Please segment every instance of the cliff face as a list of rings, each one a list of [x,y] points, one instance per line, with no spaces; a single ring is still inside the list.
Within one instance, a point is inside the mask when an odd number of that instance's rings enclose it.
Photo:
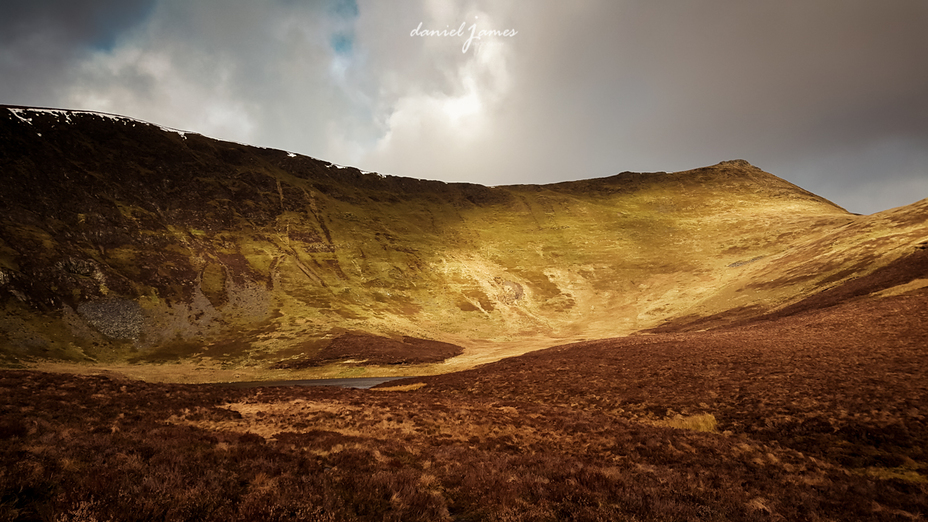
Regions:
[[[540,186],[487,187],[383,176],[281,151],[229,143],[121,117],[83,112],[4,107],[0,113],[0,349],[6,363],[33,357],[110,361],[158,361],[192,358],[272,364],[317,353],[334,337],[349,332],[434,339],[465,345],[472,364],[497,357],[480,347],[511,342],[531,347],[584,338],[610,337],[735,310],[751,316],[793,303],[908,255],[925,238],[926,204],[870,216],[852,216],[833,204],[739,160],[679,173],[624,173],[608,178]]]

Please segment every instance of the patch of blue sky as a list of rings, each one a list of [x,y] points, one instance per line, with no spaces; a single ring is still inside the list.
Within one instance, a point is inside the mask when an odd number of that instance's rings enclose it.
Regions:
[[[348,32],[336,32],[330,39],[330,45],[337,55],[344,56],[349,55],[352,53],[354,41],[354,36]]]
[[[359,17],[359,9],[356,0],[328,0],[328,7],[330,12],[338,17],[346,19],[355,18]]]
[[[333,33],[329,40],[330,46],[337,56],[344,57],[351,56],[354,49],[354,24],[360,13],[356,0],[327,0],[327,10],[334,24]]]
[[[107,52],[111,51],[117,44],[120,38],[128,31],[142,24],[154,11],[156,0],[143,0],[139,1],[106,2],[101,6],[92,10],[87,14],[88,36],[87,44],[91,49]]]

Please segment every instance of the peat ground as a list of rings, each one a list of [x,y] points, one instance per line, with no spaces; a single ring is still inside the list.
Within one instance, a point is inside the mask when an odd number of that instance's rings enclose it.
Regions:
[[[903,296],[854,299],[832,307],[705,332],[663,333],[573,344],[532,353],[455,374],[390,382],[381,391],[310,387],[234,389],[212,385],[155,384],[114,378],[19,371],[0,371],[0,520],[922,520],[928,515],[928,292],[922,289]]]

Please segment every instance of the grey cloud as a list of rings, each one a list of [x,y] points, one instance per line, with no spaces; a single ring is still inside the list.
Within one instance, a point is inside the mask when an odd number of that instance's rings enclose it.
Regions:
[[[336,53],[331,47],[330,35],[342,26],[341,14],[329,10],[326,3],[283,2],[261,3],[246,1],[185,1],[161,0],[145,25],[111,53],[99,53],[70,78],[69,104],[85,108],[121,112],[171,126],[193,130],[216,137],[300,151],[324,157],[329,124],[353,110],[351,100],[346,99],[332,78],[332,61]],[[139,89],[133,85],[144,85],[151,88]]]
[[[4,6],[4,16],[0,18],[0,44],[6,45],[23,40],[30,40],[37,34],[50,37],[65,43],[81,46],[107,47],[112,45],[120,33],[142,21],[152,7],[154,0],[33,0],[26,2],[7,2]]]
[[[515,60],[519,111],[530,123],[509,133],[524,138],[523,150],[555,150],[552,164],[562,172],[544,171],[544,157],[525,170],[522,177],[578,177],[565,166],[565,155],[600,172],[583,172],[579,176],[600,175],[623,169],[672,170],[688,168],[735,157],[746,158],[805,187],[831,187],[827,195],[841,202],[871,178],[928,176],[928,163],[919,163],[928,144],[928,69],[922,64],[928,53],[928,34],[921,29],[928,21],[928,8],[923,2],[752,2],[709,1],[697,3],[633,2],[603,4],[584,12],[553,5],[547,17],[541,11],[526,14],[522,46]],[[889,163],[878,173],[866,168],[878,161],[859,161],[866,150],[875,153],[887,138],[905,144],[894,152],[913,159],[906,171],[892,171]],[[856,157],[831,174],[810,168],[823,157]],[[880,209],[866,204],[856,210],[866,212]],[[826,178],[843,179],[842,183],[821,183]]]
[[[88,50],[112,47],[123,33],[142,22],[150,10],[154,0],[36,0],[25,2],[7,2],[0,17],[0,102],[40,105],[54,105],[59,98],[64,76]]]

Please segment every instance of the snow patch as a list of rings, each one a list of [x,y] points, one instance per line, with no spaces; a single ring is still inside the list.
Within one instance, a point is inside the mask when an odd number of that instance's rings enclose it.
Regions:
[[[169,132],[173,132],[179,134],[182,138],[187,139],[186,136],[186,131],[183,131],[169,127],[159,126],[159,128],[163,131]]]
[[[121,123],[125,125],[131,123],[134,128],[137,123],[149,125],[154,125],[145,121],[103,112],[71,110],[32,108],[9,108],[10,112],[19,119],[29,124],[32,124],[32,116],[38,113],[55,115],[59,119],[63,118],[66,123],[72,124],[71,115],[86,115],[108,119]],[[185,139],[188,132],[164,126],[156,125],[156,126],[163,131],[176,133]]]
[[[333,167],[337,169],[353,169],[357,170],[362,174],[366,175],[371,174],[375,175],[381,178],[385,178],[386,176],[382,174],[376,172],[360,170],[355,167],[349,166],[345,166],[329,162],[327,165],[329,167]]]
[[[31,125],[32,124],[32,120],[33,119],[24,117],[21,113],[25,111],[21,109],[17,109],[11,108],[8,110],[16,117],[20,120],[26,123]]]
[[[294,158],[292,157],[297,157],[297,154],[296,154],[292,152],[289,152],[287,153],[288,157]]]

